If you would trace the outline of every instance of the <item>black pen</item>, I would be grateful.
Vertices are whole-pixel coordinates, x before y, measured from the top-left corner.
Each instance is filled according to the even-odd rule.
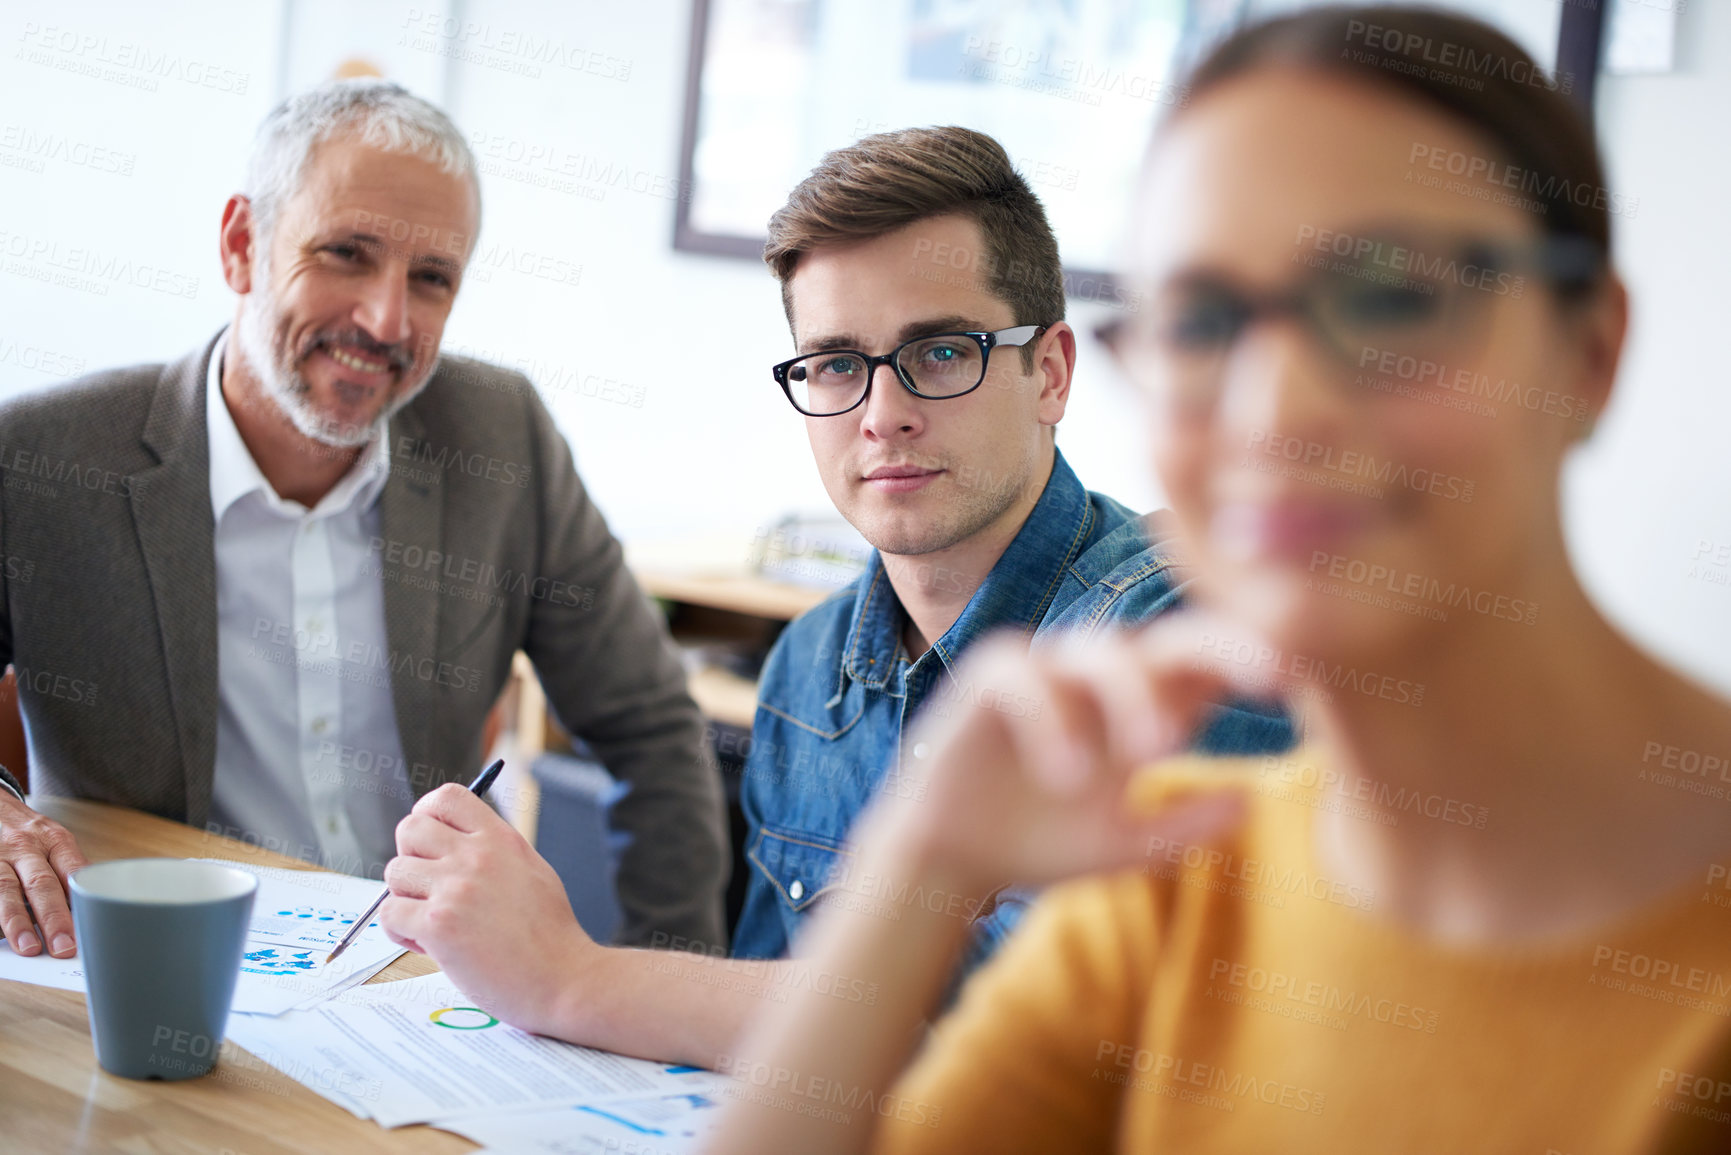
[[[327,965],[336,959],[350,944],[366,925],[390,892],[388,887],[350,927],[348,931],[324,960]],[[479,774],[469,786],[469,791],[479,798],[483,798],[504,767],[504,759],[498,759]]]

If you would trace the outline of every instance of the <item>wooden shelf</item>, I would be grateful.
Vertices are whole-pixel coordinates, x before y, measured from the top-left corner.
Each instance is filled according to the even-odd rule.
[[[720,667],[704,667],[690,674],[688,685],[693,698],[705,715],[715,721],[749,730],[755,718],[757,691],[755,683]]]
[[[650,595],[669,601],[698,605],[781,622],[790,621],[823,601],[835,591],[766,580],[748,573],[679,573],[657,569],[637,568],[633,572]]]
[[[773,631],[833,595],[834,590],[767,580],[751,572],[738,558],[745,552],[734,541],[722,546],[699,541],[631,547],[626,551],[633,574],[649,595],[675,605],[673,628],[675,638],[689,645],[712,634],[719,638],[773,637]],[[755,683],[722,667],[706,666],[689,675],[689,690],[705,716],[722,723],[750,730],[755,717],[757,696]],[[553,733],[532,668],[523,654],[517,654],[513,681],[523,688],[515,703],[518,733],[535,754]]]
[[[835,591],[767,580],[740,568],[725,568],[677,570],[637,562],[632,570],[647,592],[677,607],[672,623],[675,638],[685,644],[703,640],[710,631],[750,637],[752,633],[792,620],[829,597]],[[690,674],[689,689],[700,710],[712,720],[750,730],[755,718],[757,696],[755,682],[718,666],[705,666]],[[755,624],[743,622],[742,618],[756,619]]]
[[[834,593],[834,589],[765,579],[752,568],[753,544],[740,534],[719,533],[632,541],[625,546],[627,564],[649,594],[667,601],[729,612],[774,622],[788,622]]]

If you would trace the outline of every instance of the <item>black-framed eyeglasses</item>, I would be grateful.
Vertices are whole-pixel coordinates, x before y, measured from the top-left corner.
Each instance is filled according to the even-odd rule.
[[[1309,271],[1284,291],[1254,293],[1213,277],[1187,278],[1154,294],[1145,310],[1103,325],[1095,332],[1131,379],[1184,412],[1205,413],[1217,402],[1230,358],[1242,337],[1260,320],[1288,316],[1300,322],[1336,362],[1362,380],[1392,363],[1399,375],[1409,363],[1415,374],[1455,366],[1476,353],[1487,332],[1494,303],[1500,297],[1521,297],[1528,286],[1520,273],[1530,273],[1551,284],[1566,300],[1595,285],[1604,268],[1604,254],[1592,240],[1571,236],[1510,240],[1483,237],[1379,235],[1357,246],[1348,258],[1299,252]]]
[[[917,397],[946,400],[975,391],[985,379],[990,354],[995,347],[1023,347],[1047,326],[1023,325],[996,331],[948,332],[917,337],[880,356],[849,349],[828,350],[793,358],[772,367],[773,376],[795,408],[807,416],[839,415],[860,406],[869,394],[872,380],[879,366],[890,365],[902,386]]]

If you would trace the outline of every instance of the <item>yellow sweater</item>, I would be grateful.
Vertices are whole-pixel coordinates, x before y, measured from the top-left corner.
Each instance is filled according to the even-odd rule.
[[[1310,834],[1315,808],[1356,805],[1337,788],[1308,788],[1315,760],[1302,753],[1288,759],[1239,763],[1251,782],[1250,818],[1236,836],[1210,850],[1154,845],[1144,872],[1081,881],[1051,890],[943,1022],[879,1118],[884,1152],[1169,1152],[1173,1153],[1522,1152],[1537,1155],[1731,1150],[1731,891],[1718,867],[1670,900],[1602,931],[1540,949],[1460,950],[1435,945],[1377,916],[1376,896],[1329,878],[1317,868]],[[1481,822],[1483,812],[1433,797],[1395,796],[1399,823]]]

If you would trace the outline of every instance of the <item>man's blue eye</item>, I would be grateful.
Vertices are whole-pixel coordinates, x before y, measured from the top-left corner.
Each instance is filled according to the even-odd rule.
[[[826,357],[822,356],[815,357],[794,368],[790,374],[791,380],[829,386],[836,386],[846,384],[859,375],[862,366],[858,357],[845,354]]]
[[[979,350],[975,346],[950,339],[938,338],[927,344],[914,345],[903,354],[900,362],[905,368],[915,372],[948,372],[952,370],[966,374],[979,361]]]

